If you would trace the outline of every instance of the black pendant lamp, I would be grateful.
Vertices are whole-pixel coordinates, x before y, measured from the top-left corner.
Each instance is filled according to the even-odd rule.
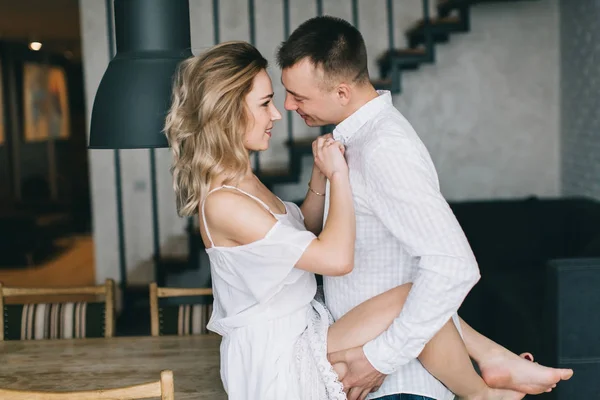
[[[168,147],[168,143],[162,130],[170,103],[173,79],[178,63],[191,56],[189,0],[114,0],[116,44],[117,51],[115,57],[111,60],[98,88],[92,110],[89,149],[123,149]]]

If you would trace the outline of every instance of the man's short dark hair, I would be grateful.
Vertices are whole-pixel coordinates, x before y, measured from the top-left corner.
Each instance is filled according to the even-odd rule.
[[[356,82],[364,83],[369,80],[366,47],[361,33],[350,23],[340,18],[329,16],[318,16],[303,22],[278,49],[277,58],[278,65],[283,69],[293,66],[307,57],[314,66],[322,68],[325,74],[324,78],[328,84],[337,79],[349,79]]]

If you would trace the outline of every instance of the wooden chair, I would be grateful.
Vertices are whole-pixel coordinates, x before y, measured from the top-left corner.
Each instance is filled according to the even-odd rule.
[[[156,283],[151,283],[149,287],[149,292],[151,324],[151,332],[152,336],[168,335],[177,335],[208,334],[206,326],[212,312],[212,295],[213,293],[211,288],[174,288],[158,287]],[[184,297],[190,296],[204,296],[206,301],[202,303],[194,303],[159,307],[159,299],[163,298]]]
[[[119,388],[69,392],[30,391],[6,389],[0,389],[0,399],[7,400],[111,400],[118,399],[123,400],[146,399],[159,397],[163,400],[174,400],[174,389],[173,372],[170,370],[163,370],[160,375],[160,380],[148,383]]]
[[[55,288],[15,288],[3,287],[0,282],[0,309],[4,313],[0,319],[0,340],[56,339],[63,338],[108,337],[114,336],[114,283],[113,279],[107,279],[104,285],[85,287]],[[104,296],[104,302],[83,301],[75,302],[45,303],[36,302],[31,304],[24,303],[6,304],[5,299],[15,297],[32,297],[79,296]]]

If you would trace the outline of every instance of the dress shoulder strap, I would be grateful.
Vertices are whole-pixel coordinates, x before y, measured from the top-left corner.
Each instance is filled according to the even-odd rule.
[[[227,185],[223,185],[222,187],[236,190],[241,193],[251,198],[260,204],[270,213],[276,218],[276,214],[272,212],[268,205],[261,200],[257,197],[243,190],[236,187]]]
[[[243,190],[233,186],[227,185],[222,185],[222,186],[215,188],[208,192],[203,201],[201,206],[202,216],[204,226],[206,234],[211,244],[211,247],[214,247],[214,243],[211,235],[208,228],[205,216],[205,202],[209,195],[219,190],[224,188],[233,189],[251,198],[257,202],[261,205],[270,213],[276,218],[276,214],[273,213],[266,203],[265,203],[257,197]]]
[[[211,247],[214,247],[214,243],[211,235],[208,228],[205,215],[205,203],[208,196],[214,192],[223,188],[223,186],[210,190],[203,200],[202,203],[201,208],[203,223],[205,230],[207,236],[211,244]]]

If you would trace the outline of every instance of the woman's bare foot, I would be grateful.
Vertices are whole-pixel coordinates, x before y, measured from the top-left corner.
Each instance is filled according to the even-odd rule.
[[[490,387],[514,390],[521,393],[528,394],[538,394],[546,392],[554,388],[559,381],[571,379],[573,372],[571,369],[559,369],[546,367],[527,360],[526,358],[530,358],[528,353],[524,353],[522,358],[505,349],[489,356],[486,360],[479,362],[479,366],[483,379]]]

